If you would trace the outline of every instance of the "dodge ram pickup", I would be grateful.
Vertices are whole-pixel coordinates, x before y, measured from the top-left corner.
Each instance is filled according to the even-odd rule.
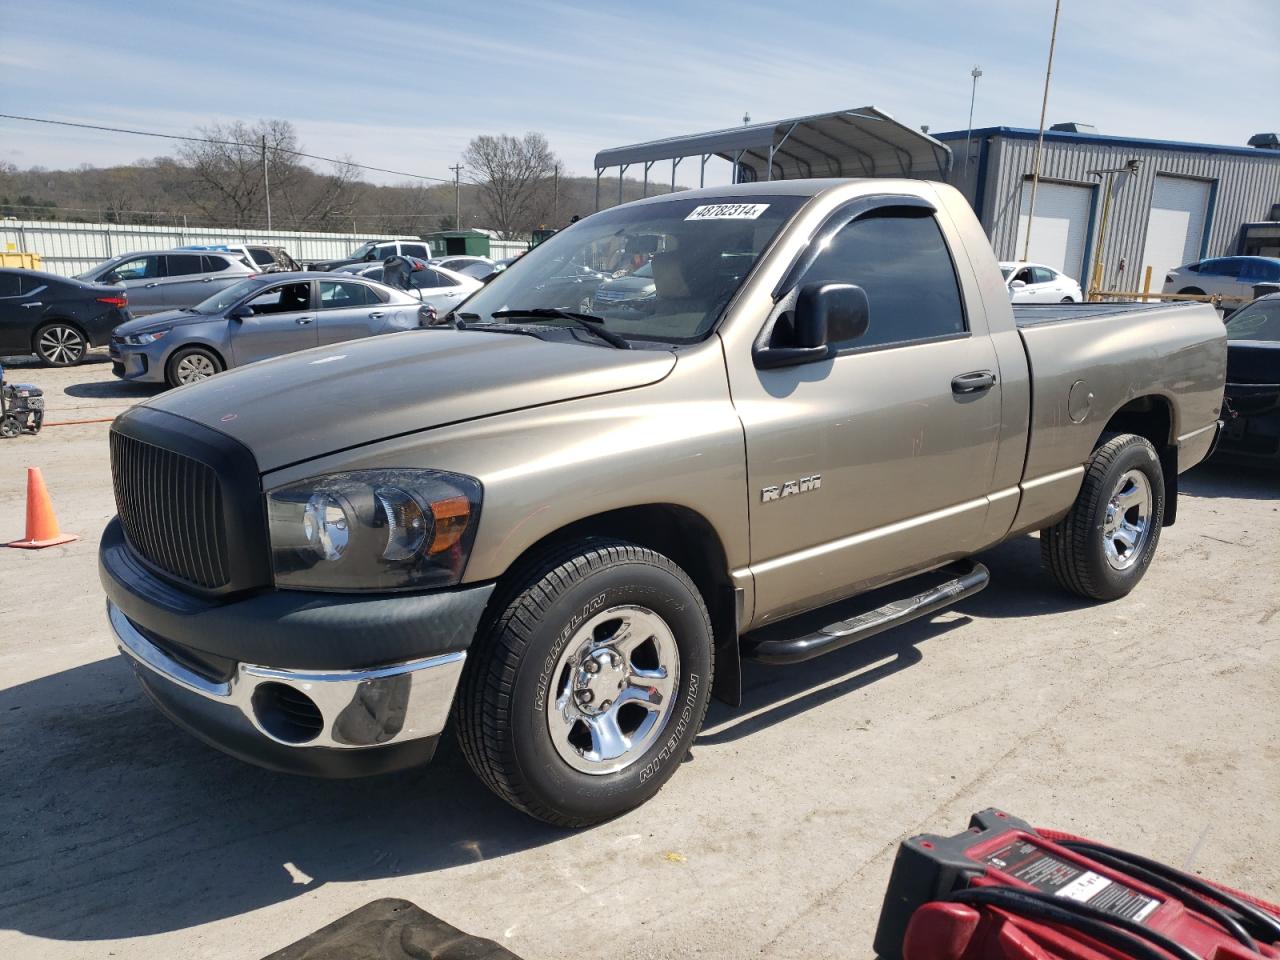
[[[1139,583],[1176,511],[1178,475],[1208,456],[1219,432],[1227,346],[1222,322],[1207,304],[1011,306],[997,261],[970,207],[952,187],[921,181],[880,179],[766,182],[675,193],[603,210],[554,235],[430,328],[314,349],[252,365],[148,400],[118,417],[110,434],[117,512],[100,541],[100,569],[111,627],[147,693],[170,718],[219,749],[276,770],[330,776],[373,774],[427,762],[451,717],[468,763],[495,793],[534,817],[566,826],[594,824],[645,802],[676,771],[698,732],[711,696],[739,703],[741,658],[787,663],[808,659],[955,602],[984,587],[989,573],[973,556],[1009,538],[1038,531],[1044,563],[1060,587],[1094,600],[1120,599]],[[890,602],[815,630],[788,629],[787,619],[890,584]],[[653,293],[612,308],[581,278],[625,275],[641,265],[652,273]]]

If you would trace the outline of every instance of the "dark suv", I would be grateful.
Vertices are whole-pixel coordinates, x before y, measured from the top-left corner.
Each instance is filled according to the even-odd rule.
[[[80,363],[90,346],[108,344],[112,329],[126,320],[127,294],[124,286],[81,281],[44,272],[21,269],[0,269],[0,355],[24,355],[34,353],[49,366],[68,366]]]

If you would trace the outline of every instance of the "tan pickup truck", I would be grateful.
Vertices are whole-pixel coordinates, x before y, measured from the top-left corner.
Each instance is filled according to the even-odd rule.
[[[101,537],[100,566],[112,628],[147,692],[167,715],[216,747],[273,769],[349,777],[427,762],[451,715],[470,765],[495,792],[535,817],[568,826],[595,823],[643,803],[673,774],[697,734],[711,695],[738,701],[740,657],[783,663],[808,659],[957,601],[986,585],[988,571],[971,557],[1008,538],[1038,530],[1047,571],[1061,587],[1100,601],[1123,597],[1140,581],[1176,508],[1178,475],[1207,456],[1219,431],[1226,353],[1223,325],[1209,305],[1044,305],[1013,309],[993,252],[966,202],[952,188],[916,180],[781,181],[676,193],[605,210],[555,234],[430,329],[329,346],[253,365],[154,398],[119,417],[110,434],[118,514]],[[756,628],[911,577],[902,598],[814,631]]]

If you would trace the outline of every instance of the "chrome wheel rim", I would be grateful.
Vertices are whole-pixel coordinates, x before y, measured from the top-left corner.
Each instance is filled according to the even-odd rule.
[[[176,366],[176,379],[182,384],[192,383],[212,377],[217,371],[215,366],[209,358],[199,353],[181,358]]]
[[[1150,482],[1144,473],[1138,470],[1129,470],[1121,477],[1106,505],[1102,527],[1104,551],[1108,564],[1115,570],[1126,570],[1133,566],[1141,555],[1150,535],[1153,499]]]
[[[548,732],[558,755],[574,770],[593,775],[613,774],[633,764],[660,738],[674,711],[674,698],[680,678],[679,652],[672,629],[660,615],[643,606],[623,605],[600,612],[580,626],[567,643],[552,674],[547,706]]]
[[[69,364],[77,361],[84,355],[84,342],[77,330],[67,326],[60,325],[50,327],[43,331],[39,339],[39,351],[44,359],[55,364]]]

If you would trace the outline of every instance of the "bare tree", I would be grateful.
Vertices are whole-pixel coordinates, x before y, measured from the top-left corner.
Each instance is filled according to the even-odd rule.
[[[484,135],[474,138],[463,153],[462,161],[468,169],[471,178],[480,188],[481,206],[492,227],[504,238],[511,239],[518,233],[529,229],[545,214],[548,198],[549,178],[559,162],[541,133],[531,132],[520,138],[505,134],[496,136]]]
[[[294,228],[319,227],[349,215],[357,169],[348,163],[335,163],[329,174],[318,174],[302,164],[295,154],[300,149],[293,125],[287,121],[263,120],[251,125],[239,121],[200,128],[203,141],[184,144],[179,150],[181,163],[189,170],[188,197],[209,220],[232,227],[265,226],[268,184],[274,210],[281,212],[277,226]]]

